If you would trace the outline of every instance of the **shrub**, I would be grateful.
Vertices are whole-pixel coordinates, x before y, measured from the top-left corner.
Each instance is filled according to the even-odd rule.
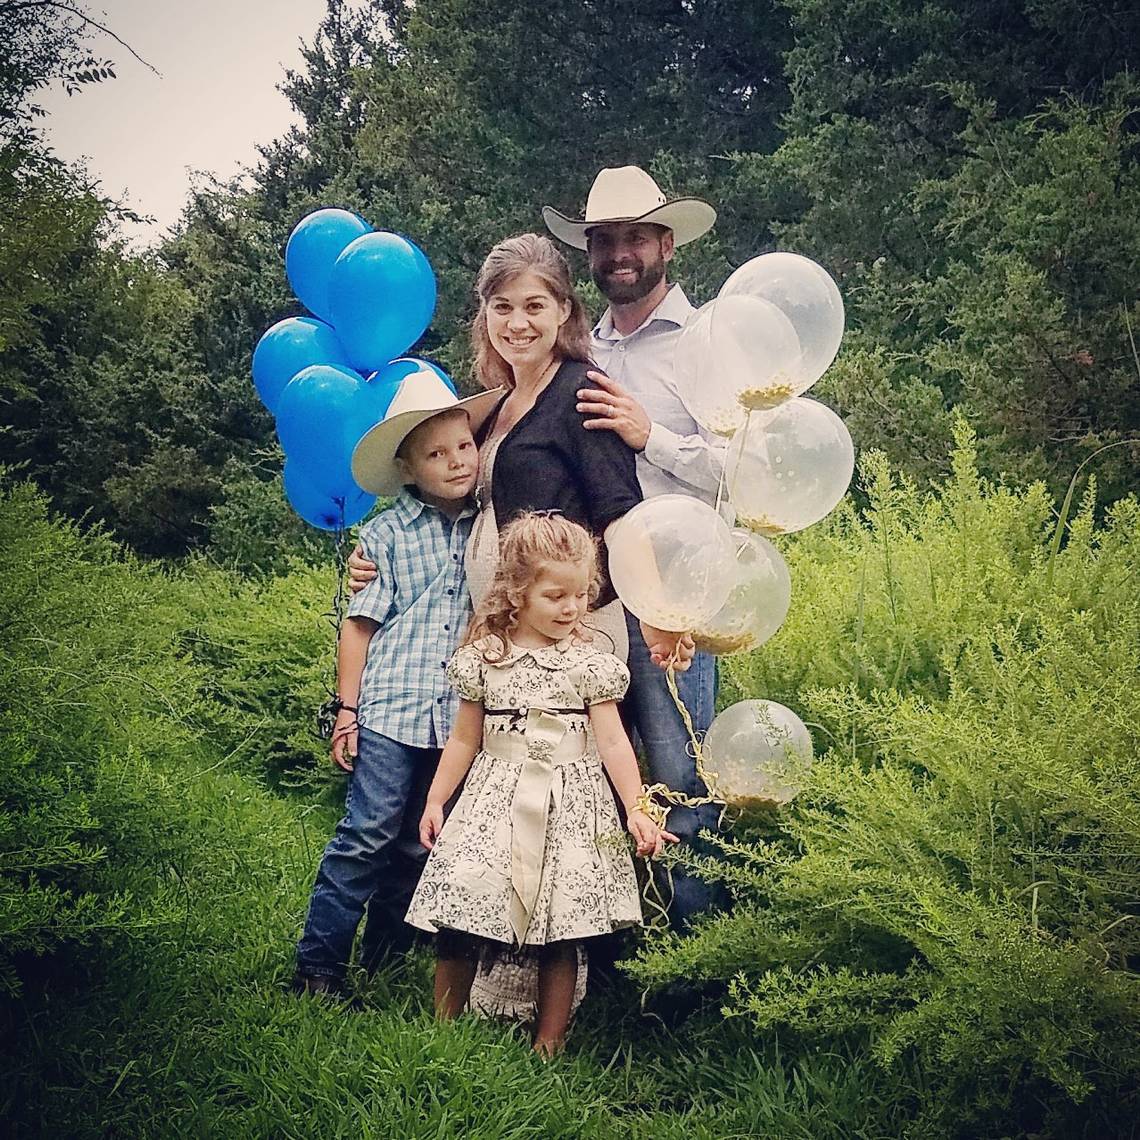
[[[176,883],[171,872],[181,840],[174,825],[176,792],[158,759],[199,750],[193,721],[201,710],[197,670],[177,653],[174,631],[178,611],[165,579],[124,557],[116,545],[100,534],[81,535],[73,524],[49,518],[44,500],[26,484],[0,483],[0,857],[0,991],[18,991],[23,967],[62,945],[112,938],[169,920]]]
[[[795,1041],[863,1041],[888,1072],[906,1063],[925,1075],[915,1134],[979,1135],[1022,1128],[1064,1135],[1110,1135],[1134,1115],[1140,1067],[1140,990],[1134,969],[1140,949],[1135,890],[1140,863],[1140,592],[1140,509],[1134,499],[1120,500],[1097,526],[1092,488],[1054,558],[1052,507],[1039,485],[1018,492],[978,480],[969,432],[960,424],[954,476],[942,490],[925,494],[893,479],[876,456],[862,464],[870,506],[865,518],[843,513],[829,527],[790,544],[794,598],[788,625],[768,646],[727,671],[731,696],[770,696],[798,708],[814,729],[819,756],[809,787],[788,812],[724,844],[728,859],[704,870],[727,881],[737,900],[735,912],[710,922],[691,939],[664,938],[632,965],[634,976],[651,986],[693,976],[725,982],[727,1013]]]

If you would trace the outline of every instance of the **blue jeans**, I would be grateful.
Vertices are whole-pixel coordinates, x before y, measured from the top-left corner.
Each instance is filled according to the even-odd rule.
[[[637,619],[627,612],[626,617],[629,634],[631,685],[622,710],[628,725],[634,728],[642,745],[651,782],[661,782],[687,795],[700,796],[707,794],[689,750],[689,735],[669,691],[664,670],[652,662]],[[678,693],[688,711],[698,735],[707,731],[714,717],[717,679],[715,657],[697,652],[688,671],[676,674]],[[683,929],[692,917],[719,904],[722,893],[700,878],[672,868],[673,897],[669,912],[675,925]],[[698,808],[672,807],[666,826],[683,841],[706,854],[709,848],[697,838],[699,830],[716,830],[721,806],[712,803]]]
[[[349,779],[345,813],[323,855],[312,892],[306,923],[296,954],[297,971],[307,974],[344,978],[356,931],[367,905],[369,915],[362,957],[375,959],[389,945],[400,948],[410,942],[403,919],[428,853],[418,840],[418,828],[428,790],[439,759],[440,749],[411,747],[361,727],[354,770]]]

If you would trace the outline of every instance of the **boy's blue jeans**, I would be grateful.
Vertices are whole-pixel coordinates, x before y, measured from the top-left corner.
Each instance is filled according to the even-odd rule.
[[[296,969],[303,974],[344,978],[356,931],[367,906],[369,917],[361,950],[366,966],[388,947],[403,949],[410,944],[411,929],[402,922],[428,854],[418,841],[419,822],[441,750],[412,747],[361,727],[357,754],[347,790],[345,814],[324,852],[312,892],[306,924],[297,948]]]
[[[643,747],[651,782],[662,782],[686,795],[701,796],[707,794],[689,750],[689,735],[669,691],[665,671],[651,661],[637,618],[627,612],[631,685],[624,703],[624,714],[635,729]],[[676,674],[678,693],[690,715],[696,733],[706,733],[714,717],[717,679],[715,657],[697,652],[688,671]],[[683,929],[694,916],[722,904],[722,892],[705,881],[676,867],[671,870],[673,897],[669,910],[674,925]],[[696,838],[699,830],[716,830],[721,808],[717,803],[696,808],[672,807],[666,827],[686,844],[705,854],[708,847]],[[659,878],[663,894],[667,897],[668,883]]]

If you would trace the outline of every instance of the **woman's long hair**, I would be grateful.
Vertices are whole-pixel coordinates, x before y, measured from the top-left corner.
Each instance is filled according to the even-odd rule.
[[[506,656],[511,635],[517,627],[526,593],[545,563],[586,563],[589,568],[589,601],[593,605],[600,587],[598,541],[583,527],[560,515],[547,512],[533,512],[520,515],[501,530],[499,562],[487,593],[466,631],[462,642],[464,646],[485,637],[490,640],[483,653],[484,659],[492,664]]]
[[[526,233],[501,241],[487,255],[476,279],[476,291],[480,305],[472,327],[476,375],[482,385],[489,389],[504,385],[513,386],[512,370],[491,343],[487,327],[488,300],[509,282],[522,273],[531,272],[538,276],[558,304],[570,303],[570,315],[557,334],[554,352],[556,359],[589,362],[591,342],[589,325],[583,304],[574,289],[566,260],[550,238],[534,233]]]

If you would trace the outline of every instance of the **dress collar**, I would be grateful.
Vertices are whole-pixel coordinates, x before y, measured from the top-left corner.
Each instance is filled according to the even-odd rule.
[[[693,312],[694,308],[679,284],[673,284],[659,304],[639,327],[628,335],[632,336],[648,327],[655,321],[663,321],[680,328],[686,323]],[[614,327],[611,310],[608,306],[592,331],[594,336],[601,340],[614,341],[625,339]]]
[[[523,647],[508,641],[506,654],[503,658],[492,663],[497,668],[511,666],[529,655],[539,665],[550,670],[564,670],[570,668],[581,659],[582,650],[590,647],[570,636],[551,645],[542,647]],[[474,642],[476,648],[483,652],[486,648],[498,649],[501,640],[496,635],[489,635]]]

